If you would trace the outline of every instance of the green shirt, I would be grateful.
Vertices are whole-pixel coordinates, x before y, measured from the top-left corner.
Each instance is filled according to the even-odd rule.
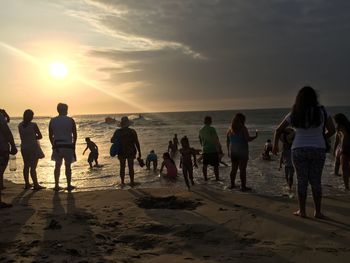
[[[203,153],[214,153],[218,152],[217,146],[218,136],[216,131],[214,127],[211,127],[210,125],[206,125],[202,127],[199,132],[199,136],[203,149]]]

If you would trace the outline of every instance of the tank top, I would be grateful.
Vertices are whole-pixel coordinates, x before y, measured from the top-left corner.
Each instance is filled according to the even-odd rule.
[[[31,122],[26,126],[24,128],[23,122],[21,122],[18,127],[19,132],[21,141],[21,149],[27,149],[37,145],[37,141],[36,132],[35,130],[36,124]]]

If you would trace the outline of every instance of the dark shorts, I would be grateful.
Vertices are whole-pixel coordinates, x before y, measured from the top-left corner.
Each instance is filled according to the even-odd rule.
[[[99,152],[90,152],[88,157],[88,161],[89,163],[95,161],[93,160],[97,159],[99,154],[97,153]]]
[[[203,163],[204,165],[208,165],[215,166],[213,167],[219,166],[219,155],[216,151],[216,153],[203,153]]]
[[[9,158],[9,153],[5,153],[3,152],[1,153],[0,154],[0,166],[5,166],[5,168],[8,164]]]

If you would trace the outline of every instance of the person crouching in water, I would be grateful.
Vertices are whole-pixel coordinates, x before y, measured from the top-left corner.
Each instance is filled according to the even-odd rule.
[[[270,152],[272,152],[272,144],[270,139],[268,139],[265,144],[264,146],[264,150],[262,154],[262,159],[265,160],[271,160]]]
[[[158,158],[157,155],[156,155],[154,150],[151,150],[149,154],[147,156],[146,160],[146,164],[147,170],[150,170],[151,164],[152,162],[153,166],[153,170],[156,171],[157,169],[158,162]]]
[[[190,191],[190,187],[189,178],[193,186],[195,184],[193,178],[193,165],[197,168],[196,154],[196,150],[195,149],[190,147],[189,141],[187,137],[185,136],[180,141],[182,148],[179,150],[181,155],[180,164],[180,168],[182,168],[184,179],[186,184],[188,188]],[[192,163],[192,155],[193,157],[194,163]]]
[[[92,163],[95,162],[95,167],[99,166],[98,165],[98,155],[99,157],[98,146],[88,137],[86,137],[85,140],[87,145],[84,151],[83,152],[83,156],[88,149],[90,150],[90,152],[88,157],[88,161],[90,168],[94,168],[93,167]]]
[[[170,179],[175,179],[177,176],[177,169],[176,165],[174,161],[171,157],[169,153],[170,152],[166,152],[164,153],[163,154],[163,161],[160,170],[160,174],[162,173],[164,166],[166,167],[167,171],[166,177]]]
[[[283,163],[285,166],[285,170],[284,168],[286,181],[288,185],[290,192],[292,189],[294,173],[294,169],[292,161],[292,151],[291,149],[295,134],[294,130],[291,128],[286,128],[282,133],[280,139],[283,145],[282,148],[282,152],[280,160],[280,165],[279,169],[281,169]]]

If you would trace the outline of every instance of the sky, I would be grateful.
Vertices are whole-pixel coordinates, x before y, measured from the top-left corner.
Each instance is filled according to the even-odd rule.
[[[25,109],[30,108],[38,115],[54,115],[57,102],[68,102],[72,114],[139,112],[237,109],[290,107],[298,90],[305,85],[312,85],[319,93],[321,102],[326,105],[349,105],[350,61],[350,1],[343,0],[182,0],[0,0],[0,108],[4,108],[12,115],[20,116]],[[56,78],[49,70],[51,64],[62,63],[69,73],[63,78]]]

